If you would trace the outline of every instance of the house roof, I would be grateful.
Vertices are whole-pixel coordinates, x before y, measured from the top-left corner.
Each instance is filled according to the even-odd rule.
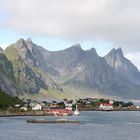
[[[104,104],[100,104],[103,106],[112,106],[112,104],[102,103]]]

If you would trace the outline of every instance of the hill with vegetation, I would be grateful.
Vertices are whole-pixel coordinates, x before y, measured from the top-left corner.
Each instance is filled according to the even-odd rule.
[[[16,105],[14,104],[18,104],[22,105],[23,103],[24,102],[17,97],[15,97],[8,95],[0,89],[0,110],[5,110],[9,107],[13,107]]]
[[[13,44],[12,44],[5,50],[0,50],[0,88],[7,93],[11,95],[29,97],[33,96],[41,98],[53,98],[57,99],[70,97],[74,98],[85,97],[99,97],[114,98],[133,99],[140,98],[140,93],[139,95],[140,87],[140,73],[136,67],[124,56],[121,48],[116,49],[112,49],[105,57],[100,57],[96,51],[94,47],[89,50],[83,50],[79,44],[74,45],[64,50],[56,51],[52,52],[47,50],[42,47],[35,44],[29,39],[25,40],[24,39],[20,39]]]

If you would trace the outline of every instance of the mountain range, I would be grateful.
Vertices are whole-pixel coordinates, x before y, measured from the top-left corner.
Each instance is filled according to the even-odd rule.
[[[129,99],[140,98],[140,73],[137,68],[128,59],[124,57],[123,52],[121,48],[115,49],[113,48],[106,56],[102,57],[99,56],[94,48],[92,48],[89,50],[83,50],[79,44],[74,45],[64,50],[58,51],[49,51],[40,46],[35,44],[29,39],[25,40],[20,38],[16,43],[12,44],[4,50],[0,49],[0,88],[9,94],[16,95],[38,95],[41,91],[45,91],[44,94],[47,94],[49,91],[49,96],[53,97],[55,91],[55,98],[60,97],[71,97],[75,98],[82,97],[99,97],[122,98]]]

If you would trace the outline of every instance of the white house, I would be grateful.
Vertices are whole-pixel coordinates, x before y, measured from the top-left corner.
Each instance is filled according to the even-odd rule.
[[[42,106],[38,103],[36,103],[33,107],[32,105],[32,110],[41,110],[42,108]]]
[[[27,111],[27,107],[21,107],[20,110]]]
[[[20,107],[20,104],[15,104],[15,107],[18,108]]]
[[[73,100],[68,101],[64,102],[65,106],[65,109],[68,109],[72,111]]]
[[[114,102],[111,100],[109,100],[109,104],[113,104]]]
[[[101,105],[100,103],[99,109],[104,110],[109,110],[113,109],[113,105],[112,104],[102,103]]]
[[[140,105],[139,107],[137,104],[136,109],[140,109]]]

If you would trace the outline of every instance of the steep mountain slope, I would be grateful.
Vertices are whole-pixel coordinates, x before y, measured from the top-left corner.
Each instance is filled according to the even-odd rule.
[[[119,49],[113,49],[104,57],[108,65],[119,75],[123,78],[133,83],[140,85],[140,73],[137,68],[137,67],[134,66],[129,60],[124,57],[123,53],[121,48],[117,48]]]
[[[14,94],[12,95],[16,94],[17,91],[15,83],[15,79],[13,71],[13,67],[12,64],[2,52],[0,52],[0,89],[1,89],[6,92],[10,94]]]
[[[139,78],[139,74],[140,74],[136,67],[128,60],[124,57],[121,49],[117,49],[115,54],[115,58],[111,58],[109,55],[113,55],[112,53],[108,55],[103,58],[98,56],[95,49],[93,48],[89,50],[86,51],[82,50],[80,45],[78,44],[77,44],[65,50],[52,52],[40,49],[40,54],[42,54],[42,56],[43,60],[48,63],[46,63],[46,68],[49,67],[54,72],[48,71],[50,75],[54,77],[56,81],[63,85],[65,88],[65,86],[72,87],[68,89],[75,89],[73,90],[82,89],[83,91],[83,87],[85,92],[92,91],[94,92],[91,94],[97,93],[97,91],[100,95],[101,93],[106,95],[113,96],[128,98],[140,97],[138,93],[140,89],[139,82],[140,82]],[[46,70],[47,72],[47,69],[43,69]]]
[[[6,49],[5,52],[4,52],[8,59],[12,62],[13,66],[14,74],[16,81],[18,92],[24,93],[28,93],[32,94],[39,93],[39,92],[41,89],[45,89],[47,90],[48,88],[59,89],[56,83],[44,72],[39,68],[39,65],[34,56],[35,55],[34,52],[31,40],[28,40],[26,41],[22,39],[20,39],[14,44],[13,44]]]
[[[103,58],[99,57],[94,48],[93,48],[90,50],[85,51],[81,49],[80,45],[76,45],[65,50],[56,52],[47,52],[50,54],[43,57],[48,61],[51,66],[52,67],[56,70],[60,77],[64,77],[63,80],[64,78],[63,84],[71,84],[76,85],[76,82],[78,85],[81,84],[84,86],[91,87],[104,88],[102,87],[107,86],[112,83],[110,82],[113,80],[112,77],[113,72],[111,70],[106,64],[105,60]]]
[[[64,50],[51,52],[33,43],[30,39],[26,40],[20,39],[16,43],[9,46],[4,52],[5,59],[10,63],[4,71],[8,69],[11,63],[11,80],[8,75],[7,77],[10,82],[12,88],[9,89],[15,89],[15,93],[23,93],[30,94],[39,93],[43,89],[54,89],[58,91],[64,91],[63,94],[71,95],[73,94],[78,97],[84,96],[101,97],[108,97],[131,98],[140,98],[140,94],[138,93],[140,89],[140,73],[137,69],[129,60],[125,58],[121,49],[113,49],[104,57],[99,56],[94,48],[85,51],[81,48],[80,44],[73,45],[73,46]],[[58,87],[63,86],[63,90]],[[60,96],[60,94],[55,94],[55,96]],[[56,81],[52,80],[52,77]],[[59,86],[56,84],[58,82]]]

